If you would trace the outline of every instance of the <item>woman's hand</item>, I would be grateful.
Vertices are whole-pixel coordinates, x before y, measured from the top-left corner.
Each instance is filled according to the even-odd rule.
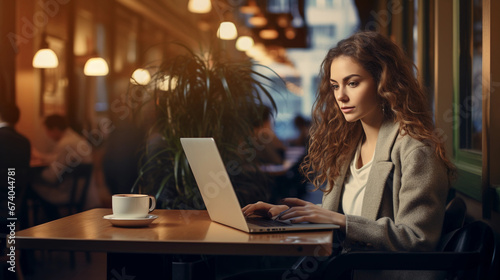
[[[253,215],[259,215],[259,216],[271,218],[279,215],[278,220],[289,220],[293,223],[309,222],[312,223],[327,223],[336,224],[340,226],[342,230],[345,230],[346,219],[345,215],[325,209],[315,204],[296,198],[286,198],[280,201],[284,204],[282,205],[276,205],[265,203],[260,201],[256,203],[247,205],[241,209],[246,217]]]
[[[247,205],[241,209],[245,217],[247,217],[253,215],[258,215],[264,217],[271,218],[275,216],[288,209],[289,207],[285,205],[275,205],[259,201],[259,202],[252,204]]]
[[[336,224],[340,226],[344,231],[345,227],[346,221],[345,215],[323,208],[315,204],[296,198],[284,198],[281,202],[286,205],[290,207],[288,210],[280,215],[279,219],[284,220],[289,220],[293,223],[309,222],[312,223],[327,223]]]

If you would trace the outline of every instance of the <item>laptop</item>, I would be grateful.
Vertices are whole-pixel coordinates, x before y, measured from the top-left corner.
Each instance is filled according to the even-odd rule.
[[[339,228],[339,225],[327,224],[300,223],[294,224],[288,222],[270,219],[260,218],[245,218],[241,210],[241,206],[238,200],[232,184],[215,142],[213,138],[180,138],[181,143],[196,181],[211,220],[221,224],[251,233],[315,230],[326,230]]]

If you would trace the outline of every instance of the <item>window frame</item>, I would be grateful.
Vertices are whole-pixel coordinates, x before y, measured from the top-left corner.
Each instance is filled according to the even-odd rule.
[[[483,157],[481,152],[461,148],[460,138],[465,137],[467,122],[464,123],[461,114],[464,96],[470,94],[472,82],[471,67],[471,54],[470,43],[471,35],[469,31],[470,25],[470,18],[463,18],[464,13],[470,12],[470,8],[462,11],[463,5],[466,5],[469,0],[455,0],[453,7],[453,45],[453,84],[453,122],[454,126],[453,135],[453,146],[454,162],[457,168],[458,173],[458,177],[454,184],[454,188],[467,195],[479,201],[482,201],[482,192],[481,188],[482,180],[482,165]]]

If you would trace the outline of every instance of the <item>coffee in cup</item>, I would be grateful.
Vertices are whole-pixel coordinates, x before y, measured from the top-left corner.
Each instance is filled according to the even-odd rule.
[[[148,214],[150,212],[154,210],[156,205],[156,201],[155,197],[149,195],[143,194],[116,194],[112,196],[112,204],[113,216],[116,218],[145,218]]]

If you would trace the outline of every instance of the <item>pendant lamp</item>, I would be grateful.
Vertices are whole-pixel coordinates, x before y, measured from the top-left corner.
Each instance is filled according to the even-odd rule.
[[[56,68],[58,65],[58,60],[57,56],[54,51],[47,46],[47,47],[41,49],[37,51],[37,52],[33,58],[32,64],[34,68]]]
[[[103,58],[99,57],[93,57],[88,60],[85,64],[84,69],[84,74],[87,76],[106,76],[109,72],[108,64],[107,63]]]

